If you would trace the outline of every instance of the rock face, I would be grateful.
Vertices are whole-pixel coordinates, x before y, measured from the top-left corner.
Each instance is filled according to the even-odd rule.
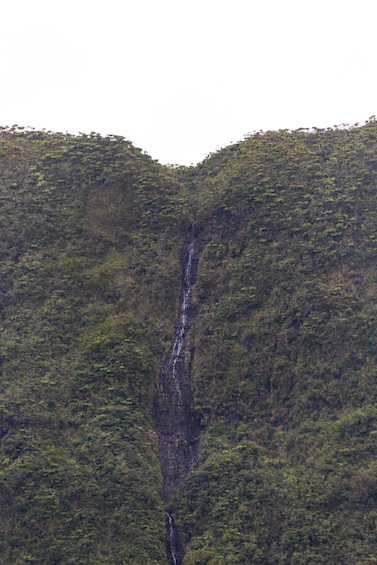
[[[195,225],[192,225],[189,236],[183,246],[181,253],[182,277],[182,289],[179,307],[179,317],[175,324],[173,340],[171,350],[160,372],[159,379],[159,392],[156,404],[155,419],[159,442],[158,452],[164,481],[164,496],[165,502],[169,502],[183,476],[197,465],[199,438],[199,427],[193,416],[193,401],[191,387],[191,373],[190,368],[192,363],[193,349],[187,352],[186,341],[186,336],[193,324],[195,315],[191,304],[192,288],[196,281],[201,244]]]
[[[181,251],[182,279],[182,288],[179,306],[179,314],[174,329],[174,335],[170,352],[164,363],[159,375],[159,388],[155,408],[155,421],[158,438],[158,453],[163,479],[163,494],[165,503],[168,504],[183,477],[197,465],[200,429],[193,415],[193,400],[191,388],[191,368],[194,350],[187,351],[186,336],[194,322],[195,314],[192,304],[192,288],[196,281],[199,259],[202,243],[194,223]],[[182,561],[183,555],[172,516],[167,513],[168,553],[168,560],[174,565],[179,565]]]

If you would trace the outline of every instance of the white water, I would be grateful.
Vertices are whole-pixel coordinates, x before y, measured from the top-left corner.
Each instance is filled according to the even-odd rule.
[[[188,381],[188,374],[185,370],[185,339],[193,317],[190,311],[190,307],[192,296],[192,285],[195,281],[198,246],[196,242],[193,223],[190,245],[187,240],[183,250],[182,265],[182,287],[179,308],[179,315],[176,325],[171,351],[161,375],[165,400],[166,420],[159,434],[159,451],[164,477],[164,493],[165,501],[169,500],[184,473],[194,469],[196,465],[196,459],[195,448],[191,445],[192,437],[196,437],[197,431],[191,413],[192,396]],[[182,565],[182,549],[179,543],[178,534],[172,516],[166,511],[167,552],[170,565]]]
[[[190,456],[189,465],[189,469],[191,470],[195,469],[196,465],[194,456],[193,452],[192,447],[193,446],[189,445],[188,450]]]
[[[173,565],[177,565],[178,561],[177,560],[177,551],[175,538],[174,527],[172,516],[168,513],[166,511],[167,522],[167,526],[169,542],[169,554],[171,558]]]
[[[192,242],[189,247],[189,252],[187,261],[184,272],[183,283],[183,290],[179,322],[179,328],[175,336],[170,360],[171,374],[175,387],[179,396],[181,395],[181,391],[179,381],[177,375],[177,363],[181,356],[184,344],[184,340],[187,329],[187,311],[189,307],[192,292],[191,287],[192,265],[192,260],[194,252],[194,245]]]

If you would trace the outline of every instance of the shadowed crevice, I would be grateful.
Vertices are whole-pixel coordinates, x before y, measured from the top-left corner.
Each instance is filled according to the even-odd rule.
[[[189,234],[182,248],[180,258],[182,269],[182,287],[179,305],[178,318],[174,327],[174,334],[170,351],[160,371],[158,392],[155,404],[155,425],[158,436],[158,453],[163,479],[163,492],[164,502],[168,505],[183,477],[197,465],[199,444],[200,428],[198,423],[194,417],[192,392],[191,387],[191,372],[193,349],[187,354],[187,335],[194,323],[195,313],[192,304],[192,288],[196,281],[200,254],[202,246],[196,225],[192,224]],[[183,558],[183,552],[180,544],[177,530],[172,516],[167,513],[168,559],[174,565],[180,565]]]

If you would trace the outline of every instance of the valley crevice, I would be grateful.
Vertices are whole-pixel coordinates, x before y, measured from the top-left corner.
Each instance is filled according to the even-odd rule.
[[[196,467],[198,458],[200,427],[194,416],[191,383],[191,369],[193,353],[193,349],[187,346],[187,335],[195,321],[195,313],[192,304],[192,288],[196,281],[201,245],[196,225],[192,224],[191,228],[182,248],[180,260],[182,268],[182,287],[179,305],[178,318],[174,327],[174,334],[170,351],[160,371],[157,396],[155,406],[155,423],[158,436],[158,453],[163,479],[163,494],[164,502],[168,506],[180,482],[188,472]],[[174,565],[178,565],[182,562],[183,554],[172,515],[167,512],[168,559]]]

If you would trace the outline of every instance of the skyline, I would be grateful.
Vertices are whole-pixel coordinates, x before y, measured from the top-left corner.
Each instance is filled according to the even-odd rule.
[[[374,31],[373,5],[368,1],[342,3],[338,0],[303,3],[296,0],[280,1],[236,0],[231,2],[162,0],[158,3],[148,0],[110,0],[104,5],[98,1],[81,0],[51,3],[46,0],[16,0],[0,9],[4,30],[0,39],[3,85],[0,95],[0,125],[7,126],[14,124],[47,130],[121,135],[162,163],[189,165],[255,131],[323,127],[364,122],[377,112],[377,78],[372,74],[377,41]]]

